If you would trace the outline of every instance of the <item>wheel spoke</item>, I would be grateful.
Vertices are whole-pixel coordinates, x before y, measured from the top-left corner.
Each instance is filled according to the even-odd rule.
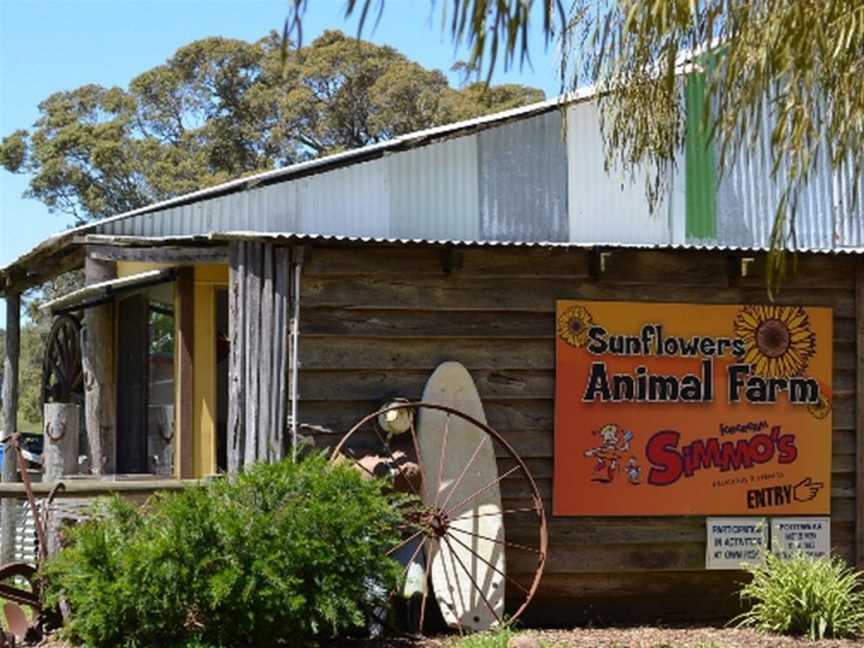
[[[478,585],[474,577],[464,564],[449,542],[447,535],[442,538],[450,550],[451,554],[456,560],[459,565],[463,570],[470,580],[473,586],[477,591],[497,622],[500,624],[501,620],[494,608],[489,601],[482,589]]]
[[[488,484],[467,497],[464,498],[450,509],[447,513],[448,517],[453,518],[452,512],[460,509],[464,505],[469,502],[482,493],[499,483],[508,476],[521,468],[518,464],[504,473]]]
[[[447,505],[452,497],[458,486],[464,478],[483,446],[484,442],[487,442],[485,436],[480,442],[454,484],[450,488],[448,495],[445,500],[441,505],[441,509],[446,509]]]
[[[518,588],[525,594],[529,594],[529,591],[523,586],[505,573],[501,571],[494,565],[472,549],[472,548],[457,537],[451,536],[453,540],[472,553],[475,557],[483,562]]]
[[[422,529],[417,531],[407,538],[402,541],[397,545],[388,550],[385,555],[389,556],[408,544],[420,535],[426,531]]]
[[[416,558],[425,543],[420,542],[403,568],[395,588],[391,592],[388,598],[394,596],[400,588],[404,586],[404,580],[407,575],[410,566]]]
[[[422,636],[423,633],[425,614],[429,589],[429,580],[431,571],[432,557],[432,551],[427,552],[424,574],[423,593],[421,601],[420,617],[419,622],[419,631]]]
[[[352,461],[354,465],[360,468],[374,479],[379,478],[371,471],[359,461],[353,457],[343,453],[342,456],[348,457],[350,461]],[[350,449],[346,449],[350,452],[353,451]]]
[[[441,491],[441,487],[443,478],[443,470],[446,453],[449,430],[450,415],[448,412],[445,418],[444,429],[441,453],[439,463],[438,480],[434,500],[434,506],[437,507]]]
[[[537,509],[534,507],[526,507],[524,508],[508,509],[483,513],[478,513],[470,515],[463,515],[453,519],[452,521],[474,519],[484,517],[500,515],[504,515],[512,513],[529,512],[537,513]]]
[[[417,464],[420,471],[421,483],[421,489],[427,482],[426,475],[424,467],[424,463],[420,452],[419,443],[414,423],[414,417],[412,416],[409,423],[409,428],[415,453],[417,460]]]
[[[542,555],[542,552],[538,549],[515,543],[510,542],[505,540],[501,540],[473,532],[467,531],[451,524],[449,530],[455,531],[494,543]]]

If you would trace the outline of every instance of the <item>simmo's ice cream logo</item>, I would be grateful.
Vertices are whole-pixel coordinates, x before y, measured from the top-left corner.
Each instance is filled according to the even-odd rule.
[[[659,486],[665,486],[673,484],[683,477],[692,477],[697,471],[709,468],[716,468],[723,472],[752,468],[776,460],[780,464],[788,464],[797,460],[798,454],[794,434],[782,434],[780,426],[775,426],[769,434],[759,433],[743,439],[722,441],[718,438],[698,439],[686,445],[680,446],[680,432],[666,430],[655,433],[646,443],[646,457],[652,466],[648,475],[648,483]]]

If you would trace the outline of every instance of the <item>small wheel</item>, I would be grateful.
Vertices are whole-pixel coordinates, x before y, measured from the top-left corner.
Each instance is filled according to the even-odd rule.
[[[548,543],[545,511],[540,493],[526,464],[508,442],[486,424],[459,410],[431,403],[415,402],[392,404],[363,418],[342,438],[331,454],[331,462],[352,461],[360,471],[376,477],[387,477],[393,489],[413,495],[411,504],[404,510],[405,530],[401,542],[386,553],[405,562],[400,582],[392,596],[405,587],[409,578],[417,579],[417,556],[425,561],[417,631],[422,635],[429,618],[428,600],[431,580],[444,620],[461,632],[508,625],[520,617],[531,601],[543,573]],[[410,422],[405,433],[386,434],[377,424],[387,413],[407,409]],[[479,469],[487,458],[494,464],[493,472],[484,474]],[[423,433],[422,441],[414,422],[418,419]]]
[[[41,591],[36,567],[28,563],[20,562],[13,562],[0,567],[0,597],[20,605],[28,606],[37,614],[41,609]],[[13,580],[11,584],[6,581]]]
[[[81,326],[76,318],[68,314],[63,314],[56,318],[50,331],[43,356],[41,397],[42,403],[57,402],[65,402],[84,403],[84,387],[81,345]]]

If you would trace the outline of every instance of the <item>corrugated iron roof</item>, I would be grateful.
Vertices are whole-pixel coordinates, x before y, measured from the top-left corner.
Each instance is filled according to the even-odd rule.
[[[663,243],[592,242],[496,240],[459,240],[360,236],[279,232],[238,231],[225,231],[200,235],[153,237],[88,235],[86,243],[113,243],[121,245],[140,246],[163,244],[209,244],[242,240],[265,241],[288,244],[322,243],[369,245],[504,248],[544,248],[602,250],[627,249],[669,251],[695,251],[741,253],[768,253],[770,248],[763,246],[726,245],[706,243]],[[793,251],[800,253],[832,255],[847,255],[864,254],[864,247],[847,247],[831,249],[809,249],[799,248]]]

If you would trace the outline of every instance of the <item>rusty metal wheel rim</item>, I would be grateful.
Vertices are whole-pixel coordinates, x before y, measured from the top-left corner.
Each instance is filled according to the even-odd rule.
[[[20,605],[25,605],[33,609],[36,614],[42,610],[41,589],[37,570],[35,566],[25,562],[13,562],[0,567],[0,597]],[[30,587],[29,591],[13,585],[8,585],[2,582],[11,578],[19,578],[27,582]]]
[[[485,441],[481,441],[476,450],[467,460],[457,480],[448,487],[449,492],[440,506],[437,500],[441,490],[444,450],[441,454],[441,465],[437,469],[436,500],[431,507],[424,506],[418,520],[421,530],[410,535],[388,551],[388,556],[418,538],[424,536],[401,573],[399,588],[405,580],[410,566],[427,543],[437,542],[439,547],[451,541],[461,545],[521,592],[524,598],[512,614],[499,616],[492,607],[468,570],[463,566],[463,573],[471,579],[472,585],[498,622],[499,627],[505,627],[516,621],[525,611],[535,594],[543,573],[548,547],[548,534],[545,509],[538,487],[528,467],[509,442],[488,425],[457,409],[437,404],[417,401],[398,403],[379,409],[358,421],[340,440],[331,453],[331,463],[344,461],[344,456],[365,472],[369,472],[352,453],[346,452],[353,437],[370,427],[381,446],[395,466],[399,465],[389,445],[391,438],[383,434],[377,424],[379,416],[395,410],[410,409],[413,417],[408,431],[421,473],[422,484],[426,479],[425,471],[433,467],[423,465],[416,428],[417,414],[423,409],[441,412],[446,414],[442,431],[442,447],[446,448],[450,417],[458,417],[485,433],[495,449],[502,449],[505,459],[516,464],[504,473],[499,475],[481,490],[448,508],[450,498],[467,473]],[[506,534],[507,527],[506,516],[512,514],[533,513],[536,523],[536,547],[485,537],[510,549],[536,553],[537,559],[536,569],[527,586],[517,581],[509,574],[501,572],[449,532],[452,528],[449,523],[454,509],[459,514],[456,519],[468,519],[484,515],[463,517],[466,511],[459,509],[482,492],[518,472],[524,479],[532,505],[528,507],[501,507],[501,514]],[[430,587],[429,583],[432,560],[426,560],[424,593],[422,597],[418,632],[423,633]],[[413,494],[422,502],[422,495],[412,486]],[[500,463],[502,458],[496,450],[496,463]],[[457,555],[450,544],[450,552]],[[410,486],[410,479],[404,478]]]
[[[84,391],[83,366],[81,348],[81,325],[76,318],[68,314],[64,314],[57,317],[52,325],[47,341],[43,358],[41,395],[42,403],[55,402],[76,402],[83,403]]]

